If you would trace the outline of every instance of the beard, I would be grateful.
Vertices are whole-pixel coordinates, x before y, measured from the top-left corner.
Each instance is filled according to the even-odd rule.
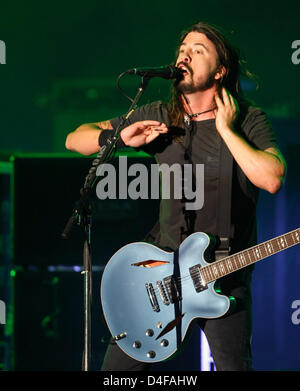
[[[193,75],[193,74],[191,70],[190,71],[191,80],[190,81],[186,81],[183,79],[179,80],[175,80],[174,85],[175,88],[178,92],[183,93],[192,93],[200,91],[204,91],[210,88],[214,85],[216,81],[214,77],[217,71],[217,69],[213,70],[208,76],[206,80],[196,84],[192,79]]]

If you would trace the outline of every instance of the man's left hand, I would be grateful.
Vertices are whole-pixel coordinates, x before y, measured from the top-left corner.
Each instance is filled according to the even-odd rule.
[[[215,100],[217,107],[215,111],[216,117],[216,128],[220,134],[225,130],[234,130],[234,123],[238,116],[239,112],[239,107],[237,101],[223,86],[222,90],[222,94],[223,102],[217,91],[215,94]]]

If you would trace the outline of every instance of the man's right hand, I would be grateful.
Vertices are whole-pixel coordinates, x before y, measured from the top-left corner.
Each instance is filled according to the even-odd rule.
[[[84,155],[90,155],[96,153],[100,150],[99,141],[99,135],[102,129],[113,129],[109,120],[96,123],[89,123],[81,125],[74,131],[68,134],[66,141],[66,149],[77,152]],[[157,121],[147,120],[136,122],[122,130],[120,135],[126,146],[139,147],[152,141],[162,133],[167,133],[168,129],[165,124]]]
[[[166,124],[156,121],[148,120],[140,121],[136,122],[125,128],[121,131],[120,136],[124,142],[126,146],[135,147],[139,147],[143,145],[148,144],[151,142],[161,134],[167,133],[168,131]]]

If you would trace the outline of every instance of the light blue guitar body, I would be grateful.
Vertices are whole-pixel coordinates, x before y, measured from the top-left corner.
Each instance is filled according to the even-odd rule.
[[[104,314],[109,330],[121,349],[134,359],[144,362],[158,362],[172,357],[182,346],[187,335],[190,324],[198,318],[217,318],[226,314],[230,307],[231,300],[227,297],[216,292],[214,288],[214,281],[202,286],[198,271],[200,267],[208,265],[204,258],[204,253],[210,244],[210,237],[204,233],[197,232],[185,239],[176,252],[166,252],[151,244],[140,242],[128,244],[115,253],[106,266],[101,283],[101,299]],[[147,266],[146,260],[166,262],[154,267],[143,267],[139,265],[133,265],[141,262]],[[170,276],[176,276],[178,296],[171,281]],[[170,302],[170,296],[174,302]],[[196,265],[196,269],[191,269]]]

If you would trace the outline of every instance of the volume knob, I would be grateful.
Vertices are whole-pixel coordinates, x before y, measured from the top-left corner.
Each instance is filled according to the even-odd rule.
[[[149,351],[147,354],[147,357],[150,358],[154,358],[156,355],[157,354],[153,351]]]
[[[147,329],[145,335],[146,333],[146,336],[152,337],[154,335],[154,331],[151,329]]]
[[[135,341],[133,344],[133,348],[139,349],[141,346],[141,342],[139,341]]]
[[[161,346],[165,347],[169,345],[169,341],[165,339],[163,339],[160,343]]]

